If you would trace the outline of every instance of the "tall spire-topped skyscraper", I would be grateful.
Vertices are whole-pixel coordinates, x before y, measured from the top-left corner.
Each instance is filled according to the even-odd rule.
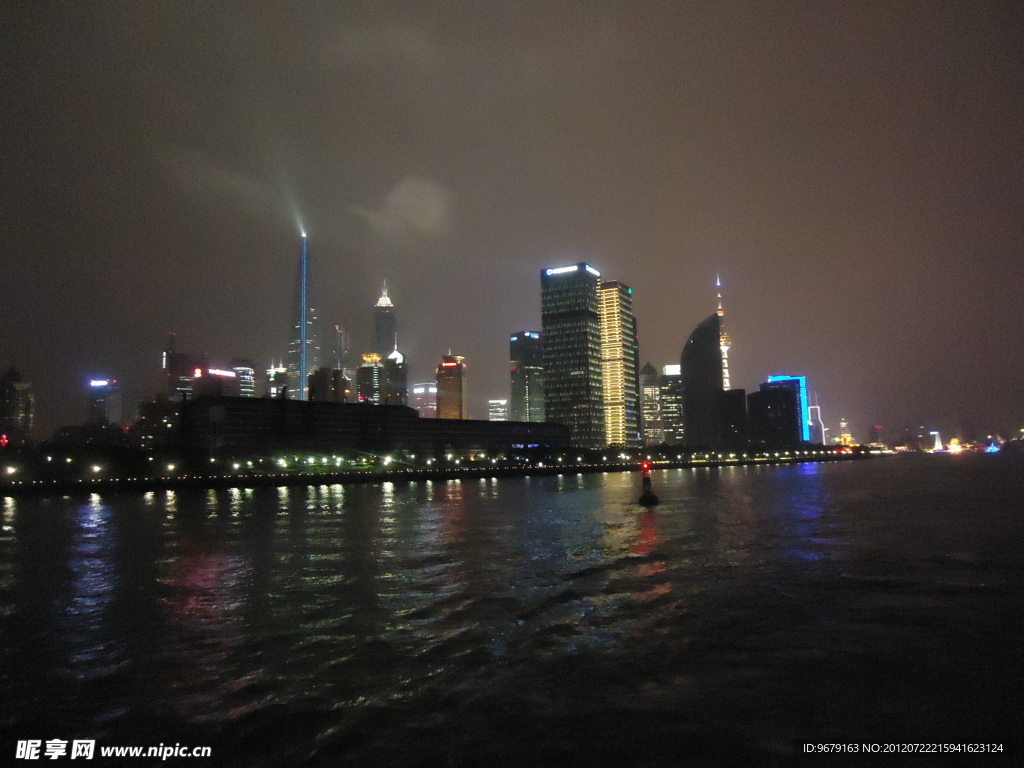
[[[374,311],[374,339],[372,352],[381,355],[382,359],[386,359],[391,353],[397,349],[397,321],[394,311],[394,306],[388,295],[386,281],[384,281],[381,296],[376,303]]]
[[[316,334],[317,326],[317,317],[309,280],[310,264],[306,232],[302,232],[293,331],[293,337],[289,344],[286,367],[289,393],[292,399],[308,400],[308,374],[320,366],[319,347]]]

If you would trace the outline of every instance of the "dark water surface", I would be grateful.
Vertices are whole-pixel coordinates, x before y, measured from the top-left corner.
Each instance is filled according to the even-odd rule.
[[[13,739],[95,738],[98,745],[211,744],[216,765],[789,765],[806,742],[1004,742],[1008,748],[1024,727],[1024,463],[1007,457],[935,455],[794,466],[681,469],[653,473],[663,503],[652,512],[638,508],[639,477],[622,474],[297,488],[4,499],[0,537],[1,765],[14,755]],[[960,756],[954,764],[1003,765],[995,756]],[[884,754],[863,763],[901,765],[909,761]]]

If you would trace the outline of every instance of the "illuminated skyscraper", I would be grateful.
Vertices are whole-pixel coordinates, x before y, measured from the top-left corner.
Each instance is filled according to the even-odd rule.
[[[256,373],[254,364],[249,360],[241,358],[233,358],[231,365],[231,370],[236,374],[238,381],[239,394],[243,397],[255,397],[256,385]]]
[[[408,405],[408,368],[404,356],[396,348],[382,361],[385,378],[382,403],[390,405]]]
[[[600,308],[598,294],[599,272],[587,263],[541,270],[541,301],[546,421],[563,424],[569,428],[571,444],[578,447],[600,448],[606,444],[602,378]]]
[[[357,402],[366,403],[381,404],[385,395],[385,375],[380,355],[375,353],[363,354],[363,363],[356,371],[356,388]]]
[[[640,444],[639,423],[638,347],[636,318],[632,310],[632,289],[617,281],[602,281],[599,286],[603,395],[603,402],[606,444],[632,447]]]
[[[468,406],[466,384],[466,367],[463,356],[449,354],[442,357],[441,362],[436,371],[437,385],[437,417],[443,419],[468,419]]]
[[[679,364],[663,366],[660,381],[660,396],[661,418],[664,442],[669,445],[676,445],[684,443],[683,414],[683,390],[681,368]]]
[[[238,374],[233,370],[212,368],[208,366],[196,369],[193,387],[193,393],[194,397],[207,396],[226,396],[237,397],[241,396],[241,384]]]
[[[774,375],[768,377],[767,383],[761,385],[761,389],[772,387],[787,387],[793,390],[797,396],[800,439],[805,442],[811,441],[811,416],[805,376]]]
[[[492,399],[488,401],[488,421],[509,421],[508,399]]]
[[[532,331],[522,331],[510,336],[510,368],[511,390],[510,416],[513,421],[543,422],[545,418],[543,346],[540,333]]]
[[[382,290],[382,294],[375,305],[374,314],[374,343],[371,351],[386,359],[397,347],[397,320],[395,315],[393,303],[388,296],[386,282],[385,280]]]
[[[287,384],[287,369],[279,361],[271,364],[267,371],[267,395],[272,398],[278,398],[285,395]]]
[[[840,420],[839,431],[839,436],[837,439],[838,444],[844,446],[851,446],[854,444],[854,440],[849,428],[848,422],[844,418]],[[924,443],[922,440],[922,446]]]
[[[642,426],[643,445],[648,446],[660,445],[665,442],[662,419],[660,378],[656,368],[648,362],[640,371]]]
[[[437,389],[436,382],[427,382],[412,385],[409,405],[418,411],[421,418],[436,418],[437,414]]]
[[[103,379],[92,379],[89,383],[89,412],[88,423],[104,425],[120,425],[122,414],[122,400],[119,386],[116,380],[105,378]]]
[[[286,363],[289,396],[293,399],[308,400],[308,374],[320,365],[320,351],[317,339],[317,315],[310,282],[310,260],[306,232],[301,234],[301,244],[293,327],[293,337],[289,345]]]

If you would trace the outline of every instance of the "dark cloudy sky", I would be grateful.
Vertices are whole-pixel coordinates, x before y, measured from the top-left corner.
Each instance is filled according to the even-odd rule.
[[[983,430],[1024,428],[1024,316],[1019,299],[1024,281],[1024,16],[1019,2],[822,2],[815,0],[672,2],[60,2],[6,2],[0,12],[0,367],[16,366],[36,387],[41,438],[58,425],[84,419],[84,381],[97,373],[118,377],[130,401],[160,388],[159,356],[168,330],[177,330],[181,347],[224,361],[241,354],[265,365],[286,350],[300,220],[309,232],[323,320],[351,326],[356,352],[369,344],[373,305],[386,278],[414,379],[428,379],[448,347],[468,358],[472,414],[483,417],[487,398],[506,397],[508,333],[539,326],[539,269],[584,260],[635,289],[643,362],[675,363],[688,333],[714,309],[714,275],[723,275],[734,385],[753,389],[770,373],[806,373],[831,429],[845,415],[861,439],[871,423],[953,429],[965,419]]]

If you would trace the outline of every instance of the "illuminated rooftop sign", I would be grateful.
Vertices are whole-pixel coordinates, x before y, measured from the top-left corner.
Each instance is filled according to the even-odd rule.
[[[90,380],[89,384],[92,387],[105,387],[109,385],[109,381],[105,379],[101,380]]]
[[[600,272],[588,264],[578,264],[574,265],[555,268],[550,268],[545,270],[545,275],[549,276],[574,272],[578,271],[581,265],[586,271],[600,278]]]

